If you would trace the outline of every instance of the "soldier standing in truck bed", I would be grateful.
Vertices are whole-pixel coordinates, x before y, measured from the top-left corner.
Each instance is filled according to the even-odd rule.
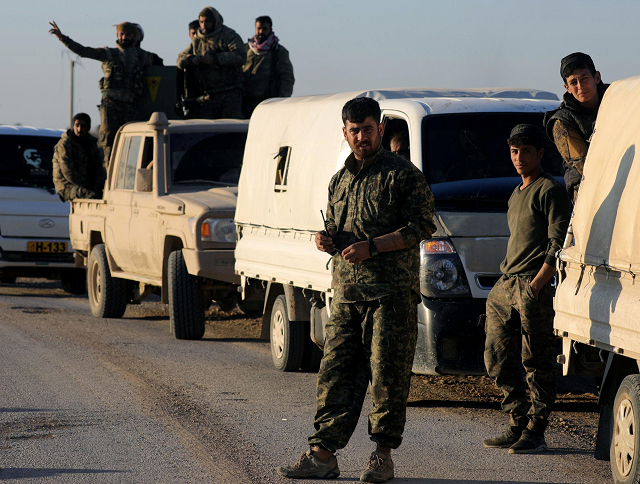
[[[255,20],[255,36],[249,39],[246,45],[247,60],[243,68],[244,76],[244,88],[243,111],[246,118],[250,118],[253,111],[260,102],[273,97],[288,97],[292,95],[295,78],[288,50],[280,44],[272,29],[272,19],[268,16],[261,16]]]
[[[51,22],[50,33],[56,37],[73,52],[80,56],[101,61],[104,75],[99,84],[102,95],[102,100],[99,107],[101,120],[99,138],[104,150],[105,166],[108,166],[110,156],[116,133],[121,126],[127,122],[140,120],[138,104],[144,88],[144,71],[147,66],[156,65],[163,65],[162,59],[155,54],[144,50],[138,46],[142,33],[136,23],[124,22],[117,25],[117,34],[116,47],[92,48],[81,45],[62,33],[55,22]]]
[[[223,19],[219,12],[212,7],[206,7],[199,13],[199,20],[200,28],[187,49],[180,53],[177,59],[177,64],[180,69],[186,69],[185,76],[193,75],[202,94],[195,99],[187,99],[184,106],[190,109],[195,102],[199,107],[199,117],[207,119],[229,118],[236,119],[242,119],[242,67],[246,60],[246,54],[241,37],[233,30],[223,25]]]

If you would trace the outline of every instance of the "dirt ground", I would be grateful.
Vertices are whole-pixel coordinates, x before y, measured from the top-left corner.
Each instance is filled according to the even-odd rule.
[[[500,408],[501,395],[489,377],[481,376],[445,376],[413,375],[409,401],[409,406],[445,406],[464,413],[467,408]],[[550,421],[550,428],[558,432],[571,433],[585,442],[595,445],[598,421],[597,390],[593,378],[558,377],[558,397]],[[261,325],[261,318],[259,314],[244,315],[238,308],[225,313],[214,303],[206,312],[206,337],[217,338],[256,339],[260,337]],[[2,293],[18,291],[42,295],[60,294],[65,297],[73,297],[64,293],[57,282],[38,279],[18,279],[17,284],[1,285]],[[130,305],[123,317],[128,318],[155,317],[168,319],[168,307],[160,303],[158,296],[152,296],[138,305]]]

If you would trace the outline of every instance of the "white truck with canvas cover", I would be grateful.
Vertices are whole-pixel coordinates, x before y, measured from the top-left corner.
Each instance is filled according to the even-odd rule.
[[[635,280],[640,271],[640,164],[637,160],[640,143],[640,76],[615,82],[608,88],[600,106],[571,225],[574,237],[574,245],[567,244],[559,254],[559,285],[556,292],[554,325],[556,334],[563,337],[563,353],[559,358],[565,374],[593,375],[602,379],[600,389],[601,416],[596,447],[596,459],[610,459],[614,483],[640,483],[640,325],[637,318],[640,313],[640,281]]]
[[[118,131],[111,157],[102,200],[73,200],[70,218],[70,233],[74,248],[83,255],[88,268],[87,279],[90,306],[93,314],[100,317],[122,317],[128,303],[136,303],[151,293],[161,293],[162,301],[169,304],[171,330],[178,339],[199,339],[205,334],[204,311],[213,299],[224,308],[235,307],[238,296],[237,285],[241,279],[234,274],[233,250],[235,243],[234,216],[238,182],[246,137],[247,122],[239,120],[207,120],[169,121],[163,113],[154,113],[148,122],[127,123]]]
[[[410,159],[425,175],[435,198],[437,231],[430,242],[421,244],[421,303],[418,307],[419,331],[414,368],[416,373],[483,373],[484,326],[480,323],[489,291],[500,276],[499,266],[505,255],[509,233],[506,216],[507,200],[520,180],[510,160],[507,142],[510,130],[518,123],[541,124],[543,113],[558,106],[557,95],[542,91],[501,89],[435,90],[421,89],[391,89],[269,100],[260,104],[251,118],[240,182],[236,219],[238,238],[236,249],[236,273],[241,276],[244,298],[264,298],[263,337],[270,337],[274,365],[283,371],[317,367],[324,338],[324,323],[328,320],[332,295],[330,255],[317,251],[313,235],[324,228],[320,211],[326,209],[329,182],[351,151],[342,133],[341,109],[348,100],[361,95],[379,100],[385,129],[382,144],[388,150],[392,136],[407,131],[410,142]],[[554,175],[561,175],[561,159],[551,146],[543,166]]]
[[[75,268],[74,253],[69,238],[69,203],[61,201],[55,191],[52,179],[52,160],[55,146],[64,131],[20,126],[0,126],[0,283],[14,283],[17,277],[42,277],[61,280],[63,289],[74,294],[82,294],[85,290],[84,270]]]

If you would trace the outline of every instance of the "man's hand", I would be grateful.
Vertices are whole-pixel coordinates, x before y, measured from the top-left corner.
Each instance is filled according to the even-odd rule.
[[[54,35],[60,40],[62,40],[63,35],[56,23],[57,22],[54,21],[50,22],[50,24],[53,28],[48,32],[52,35]]]
[[[342,251],[341,256],[348,262],[353,264],[357,264],[362,262],[370,257],[370,250],[368,241],[361,241],[363,242],[358,242],[351,245]]]
[[[216,63],[215,60],[215,58],[209,55],[205,55],[203,56],[199,56],[198,59],[201,64],[212,65]]]
[[[325,235],[321,232],[317,232],[315,235],[315,240],[316,246],[318,250],[324,252],[331,253],[335,251],[335,245],[333,241],[332,237]],[[329,233],[330,235],[334,235],[334,230],[330,228]]]
[[[534,299],[538,300],[538,297],[543,285],[536,284],[536,282],[534,279],[530,284],[531,290],[534,297]]]

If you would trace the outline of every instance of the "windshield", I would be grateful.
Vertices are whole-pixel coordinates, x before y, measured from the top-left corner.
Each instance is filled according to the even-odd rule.
[[[247,133],[230,132],[224,133],[211,133],[194,132],[190,133],[170,133],[170,164],[172,184],[187,185],[220,185],[229,186],[238,184]]]
[[[438,206],[445,207],[483,208],[492,207],[506,209],[506,204],[513,190],[521,181],[511,161],[509,148],[506,142],[513,127],[521,123],[527,123],[542,127],[543,113],[482,113],[472,114],[430,115],[423,119],[423,170],[432,190]],[[544,170],[557,177],[561,177],[563,173],[561,157],[551,141],[547,140],[543,162]]]
[[[23,186],[43,188],[53,191],[52,170],[52,161],[55,144],[61,139],[56,137],[35,136],[1,135],[0,140],[0,186],[10,186],[14,187]]]

